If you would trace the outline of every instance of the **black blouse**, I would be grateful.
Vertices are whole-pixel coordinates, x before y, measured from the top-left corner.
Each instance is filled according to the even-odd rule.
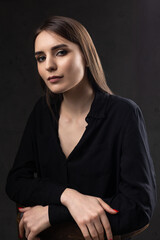
[[[67,221],[74,221],[69,211],[60,201],[60,197],[63,191],[67,188],[75,189],[83,194],[95,196],[101,198],[113,208],[119,210],[119,213],[112,215],[106,212],[108,218],[114,235],[130,232],[138,229],[149,223],[153,213],[157,199],[155,172],[152,159],[150,153],[144,119],[140,108],[135,102],[130,99],[115,95],[111,95],[101,90],[96,90],[94,99],[89,112],[85,119],[88,124],[79,142],[67,158],[63,152],[60,143],[58,135],[58,124],[53,118],[46,102],[45,96],[40,97],[36,103],[28,119],[13,166],[8,175],[6,187],[6,191],[8,195],[12,200],[25,206],[45,205],[49,205],[49,219],[52,226],[56,223]],[[54,102],[52,102],[52,108],[58,120],[59,112],[55,106]]]

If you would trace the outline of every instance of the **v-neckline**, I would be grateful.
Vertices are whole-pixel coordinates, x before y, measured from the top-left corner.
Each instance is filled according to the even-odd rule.
[[[88,124],[85,129],[81,137],[78,142],[72,150],[68,156],[67,158],[65,154],[63,151],[63,149],[62,149],[60,140],[58,132],[58,126],[60,115],[59,115],[61,103],[61,100],[58,104],[57,115],[57,139],[59,148],[62,155],[67,162],[69,159],[80,145],[84,139],[86,135],[89,125],[89,120],[91,116],[91,114],[93,110],[96,98],[96,92],[95,90],[95,95],[90,107],[90,109],[88,113],[85,118],[85,120]]]
[[[87,125],[80,139],[73,149],[72,150],[68,156],[67,158],[61,146],[61,144],[58,132],[58,125],[57,128],[57,132],[58,144],[62,154],[67,162],[70,157],[75,151],[81,143],[83,140],[87,130],[88,126],[89,125]]]

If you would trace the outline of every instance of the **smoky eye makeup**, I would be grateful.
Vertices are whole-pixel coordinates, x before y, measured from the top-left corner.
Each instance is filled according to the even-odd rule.
[[[57,51],[56,55],[62,56],[67,54],[68,52],[68,51],[63,49],[58,51]]]
[[[43,62],[45,60],[45,56],[37,56],[39,57],[35,57],[37,62]]]
[[[59,56],[64,56],[69,52],[67,50],[63,49],[62,50],[58,50],[56,54],[54,55]],[[35,57],[36,59],[36,61],[41,62],[42,62],[47,58],[44,56],[39,56]]]
[[[51,49],[53,55],[61,57],[67,55],[69,51],[70,50],[66,49],[63,49],[67,47],[68,48],[68,46],[63,44],[62,44],[64,48],[61,49],[58,49],[59,48],[62,46],[60,45],[58,45],[52,48]],[[37,51],[39,52],[35,52],[35,57],[36,61],[40,63],[44,61],[46,59],[44,52],[42,51]],[[56,49],[57,47],[57,50],[58,51],[55,51]],[[43,53],[44,55],[42,55]]]

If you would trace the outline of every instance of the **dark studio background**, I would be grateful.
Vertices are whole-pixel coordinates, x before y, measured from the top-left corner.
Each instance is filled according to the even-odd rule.
[[[75,18],[79,21],[86,27],[92,38],[99,55],[107,78],[108,84],[114,93],[134,100],[141,108],[145,119],[151,153],[156,171],[158,194],[159,200],[160,165],[159,161],[160,151],[160,124],[160,47],[160,4],[159,0],[127,0],[81,1],[70,0],[52,1],[47,0],[43,1],[16,1],[0,1],[0,84],[1,88],[0,95],[0,154],[1,158],[0,163],[0,176],[1,180],[0,189],[0,239],[7,240],[11,239],[16,240],[17,236],[16,213],[15,203],[10,200],[5,193],[5,186],[7,174],[13,163],[27,119],[31,111],[34,104],[41,94],[41,90],[37,79],[36,66],[33,53],[33,47],[32,42],[34,31],[41,23],[46,18],[51,15],[62,15]],[[160,240],[160,232],[158,228],[160,216],[160,208],[158,202],[155,211],[148,229],[133,239],[142,240]]]

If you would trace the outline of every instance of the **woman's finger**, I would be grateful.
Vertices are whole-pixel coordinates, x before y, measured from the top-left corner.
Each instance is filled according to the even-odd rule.
[[[30,232],[28,236],[27,240],[40,240],[40,238],[36,236],[34,236],[33,232]]]
[[[30,231],[29,229],[24,227],[25,231],[25,235],[27,239],[28,239],[28,238]]]
[[[100,218],[98,220],[94,222],[95,227],[98,233],[99,238],[100,240],[104,240],[104,229],[101,221]]]
[[[18,208],[20,212],[24,212],[30,210],[32,208],[30,207],[26,207],[22,208],[20,207]]]
[[[105,212],[101,214],[100,218],[104,228],[107,238],[109,240],[113,239],[112,230],[111,231],[111,226],[107,217],[105,213]]]
[[[24,229],[25,231],[24,226],[23,217],[22,217],[19,223],[19,232],[20,238],[23,238],[24,236]]]
[[[92,240],[92,239],[89,233],[88,229],[86,225],[82,225],[81,227],[79,224],[79,227],[82,233],[85,240]]]
[[[91,238],[95,240],[99,240],[98,233],[95,227],[94,223],[91,222],[87,224],[87,227],[91,236]]]
[[[119,212],[118,210],[112,208],[100,198],[97,198],[99,202],[104,209],[111,214],[115,214]]]

